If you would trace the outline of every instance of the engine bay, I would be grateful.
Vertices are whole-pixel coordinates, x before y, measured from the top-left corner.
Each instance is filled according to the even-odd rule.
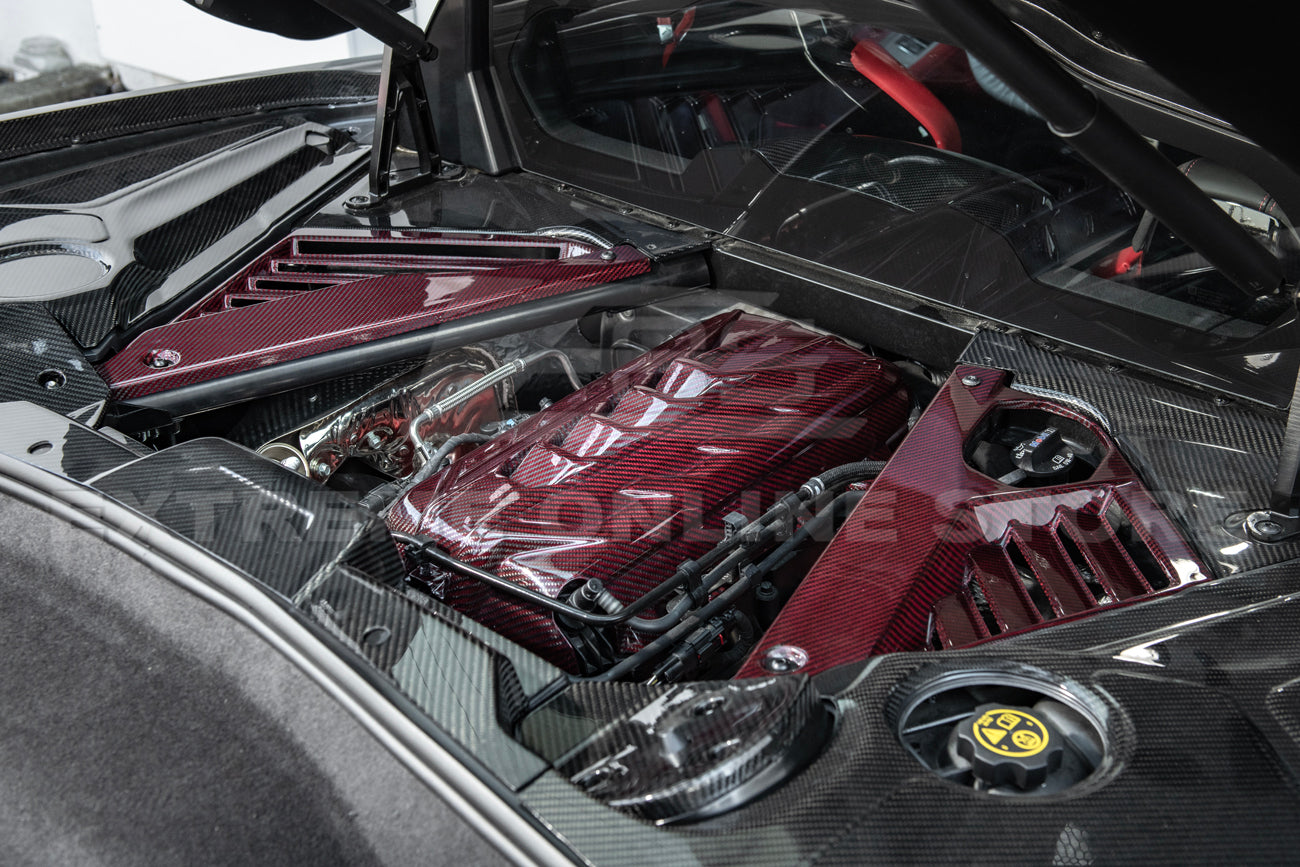
[[[1189,860],[1275,841],[1294,813],[1300,663],[1288,652],[1300,554],[1300,463],[1295,292],[1300,265],[1296,174],[1062,4],[833,3],[813,10],[746,0],[696,5],[444,2],[424,32],[366,0],[355,3],[394,24],[385,61],[302,69],[160,90],[0,120],[0,488],[25,503],[15,580],[40,607],[9,606],[34,633],[110,602],[150,624],[149,594],[167,581],[239,629],[242,660],[281,655],[436,793],[477,791],[468,809],[496,830],[511,814],[589,863],[738,863],[760,851],[787,861],[1123,860],[1143,846]],[[276,677],[255,677],[224,646],[200,648],[227,681],[286,709]],[[23,638],[27,655],[85,699],[83,670]],[[133,581],[80,552],[85,530],[134,559]],[[100,643],[113,666],[137,635],[129,626]],[[49,537],[51,557],[77,580],[53,579],[31,550]],[[1223,806],[1215,823],[1185,810],[1186,791]],[[156,669],[145,664],[112,699],[131,699]],[[297,744],[336,736],[311,718]],[[165,636],[188,640],[186,619],[166,619]]]
[[[217,436],[365,508],[388,533],[402,560],[401,593],[424,604],[448,607],[580,678],[673,681],[820,672],[879,653],[970,646],[1177,589],[1210,575],[1126,460],[1096,408],[1019,391],[1004,371],[960,364],[937,370],[895,348],[868,346],[771,308],[772,293],[692,286],[701,269],[612,243],[585,229],[557,227],[526,233],[305,230],[276,245],[172,321],[144,332],[99,367],[115,398],[137,409],[112,420],[121,427],[166,414],[170,425],[133,432],[153,447]],[[636,286],[651,301],[607,305],[572,319],[546,299]],[[299,363],[328,369],[340,355],[349,372],[286,391],[263,374]],[[513,331],[494,311],[532,301],[546,311],[537,327]],[[490,322],[482,339],[455,340],[457,323]],[[429,332],[446,338],[416,354],[401,341]]]

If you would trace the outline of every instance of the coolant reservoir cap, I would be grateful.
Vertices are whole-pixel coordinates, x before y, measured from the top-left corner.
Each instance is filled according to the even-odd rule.
[[[979,706],[973,714],[957,726],[956,735],[958,755],[970,761],[975,777],[986,784],[994,787],[1012,784],[1023,790],[1035,788],[1045,782],[1049,774],[1060,766],[1063,750],[1062,736],[1051,728],[1046,717],[1035,714],[1031,708],[988,704]]]

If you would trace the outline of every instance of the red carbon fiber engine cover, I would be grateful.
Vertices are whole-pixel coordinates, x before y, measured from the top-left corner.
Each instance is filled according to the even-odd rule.
[[[669,576],[680,562],[700,556],[722,537],[722,517],[735,510],[752,519],[782,494],[829,467],[860,459],[886,457],[889,441],[904,428],[910,402],[896,369],[835,339],[780,321],[734,311],[708,320],[549,407],[416,487],[389,512],[392,529],[426,537],[453,556],[555,598],[579,579],[600,578],[615,597],[627,604]],[[442,598],[452,606],[562,666],[574,670],[577,658],[548,612],[502,596],[469,579],[447,575]]]

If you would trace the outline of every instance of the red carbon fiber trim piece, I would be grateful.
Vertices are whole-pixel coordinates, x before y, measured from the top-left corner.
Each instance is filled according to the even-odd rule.
[[[497,269],[531,261],[562,260],[598,252],[596,246],[547,236],[477,233],[379,231],[294,234],[280,242],[177,319],[194,318],[253,303],[385,274],[418,273],[458,273]]]
[[[822,470],[848,461],[887,455],[886,443],[904,427],[909,403],[897,371],[888,363],[791,324],[741,312],[712,318],[562,400],[428,480],[396,504],[388,519],[394,530],[426,536],[454,556],[555,598],[574,581],[597,577],[625,604],[667,578],[682,561],[700,556],[721,538],[723,516],[734,510],[752,519],[781,495]],[[560,665],[574,670],[574,654],[550,614],[498,595],[469,580],[448,575],[443,596],[451,605]]]
[[[809,655],[802,673],[814,673],[876,654],[923,649],[938,623],[938,644],[951,647],[986,639],[992,635],[969,587],[974,579],[992,615],[1010,631],[1084,615],[1101,605],[1149,594],[1151,589],[1100,517],[1110,508],[1119,509],[1137,544],[1152,556],[1146,567],[1160,571],[1171,590],[1209,574],[1103,431],[1068,409],[1009,390],[1005,372],[966,366],[957,368],[741,668],[738,677],[769,676],[760,663],[767,650],[778,645],[796,645]],[[1035,489],[1015,489],[984,476],[967,465],[962,451],[973,429],[995,407],[1041,407],[1089,426],[1108,450],[1092,479],[1082,483]],[[1114,594],[1101,598],[1061,558],[1072,554],[1048,537],[1062,527],[1082,558],[1106,574]],[[1008,554],[1014,547],[1046,595],[1047,617],[1028,595]],[[969,375],[980,381],[974,388],[960,384]]]
[[[116,399],[125,400],[412,331],[649,272],[651,262],[630,246],[615,247],[611,260],[567,242],[524,237],[543,257],[535,259],[492,255],[515,243],[507,237],[484,239],[445,238],[401,238],[401,243],[444,243],[465,252],[479,243],[489,257],[473,261],[469,256],[408,258],[403,256],[380,257],[384,268],[417,271],[370,276],[356,270],[374,264],[375,256],[336,256],[306,263],[321,272],[292,271],[293,280],[305,282],[311,291],[293,292],[277,272],[274,292],[256,282],[277,260],[277,248],[176,321],[147,331],[98,368]],[[255,304],[232,306],[242,298]],[[316,239],[296,238],[295,244]]]

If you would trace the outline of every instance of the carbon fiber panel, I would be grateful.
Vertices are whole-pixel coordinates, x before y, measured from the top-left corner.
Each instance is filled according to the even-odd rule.
[[[25,179],[3,190],[2,198],[5,204],[54,205],[88,202],[148,179],[248,137],[282,127],[282,123],[264,122],[245,124],[155,146],[143,152],[135,151],[99,160],[92,167],[76,168],[31,180]],[[48,212],[31,211],[34,216]]]
[[[379,82],[379,74],[354,70],[319,69],[258,76],[140,94],[128,94],[64,108],[22,115],[0,122],[0,158],[7,158],[181,124],[243,116],[257,112],[309,105],[364,104],[375,100]]]
[[[559,402],[415,488],[395,505],[388,520],[395,529],[426,537],[456,557],[556,599],[574,582],[597,578],[625,605],[657,585],[683,560],[701,556],[723,536],[722,516],[735,509],[753,520],[778,497],[831,466],[888,454],[886,444],[904,425],[908,399],[894,367],[839,342],[782,321],[735,312],[711,318]],[[472,580],[447,580],[444,600],[572,671],[577,661],[549,612],[489,593]]]
[[[511,788],[518,788],[544,771],[547,763],[510,737],[499,721],[497,660],[505,657],[528,695],[538,691],[560,674],[529,654],[502,651],[505,643],[447,609],[434,605],[420,605],[389,590],[353,576],[347,569],[335,569],[325,580],[295,601],[307,614],[350,645],[435,723]]]
[[[1211,571],[1221,577],[1300,557],[1300,540],[1269,544],[1250,543],[1224,529],[1224,521],[1230,513],[1265,508],[1286,423],[1282,416],[1237,403],[1222,403],[1188,390],[1176,390],[1120,369],[1105,368],[1037,347],[1021,338],[985,330],[977,335],[963,356],[966,362],[1008,370],[1014,374],[1013,385],[1047,389],[1086,402],[1105,415],[1113,434],[1168,514],[1183,524]]]
[[[526,802],[558,834],[594,863],[812,864],[919,863],[1035,864],[1171,863],[1285,859],[1300,837],[1294,821],[1300,802],[1281,756],[1295,756],[1295,744],[1266,737],[1243,707],[1214,688],[1218,675],[1190,652],[1167,672],[1074,655],[1035,654],[1023,649],[1014,656],[969,652],[948,655],[941,666],[934,657],[899,655],[884,658],[837,698],[842,714],[839,730],[815,764],[765,799],[719,819],[672,830],[656,829],[599,807],[555,773],[548,773],[525,791]],[[1092,781],[1053,798],[1019,799],[979,794],[932,776],[903,748],[883,707],[900,682],[963,669],[1043,673],[1049,683],[1074,683],[1111,707],[1107,733],[1113,762]],[[1297,666],[1279,663],[1237,694],[1264,695],[1263,684],[1285,681]],[[590,686],[574,688],[570,712],[582,718],[589,700],[599,706]],[[1213,805],[1213,810],[1190,809],[1189,801]],[[595,722],[611,711],[597,711],[586,717]]]
[[[94,480],[95,488],[199,544],[290,599],[355,545],[391,543],[384,533],[374,537],[375,519],[371,513],[336,493],[233,444],[219,439],[197,439],[142,458]],[[395,575],[390,571],[376,575],[381,580]],[[388,561],[391,567],[397,554],[394,548]]]
[[[68,414],[94,403],[107,400],[109,393],[107,386],[60,326],[40,304],[0,304],[0,369],[5,373],[0,379],[0,401],[25,400],[63,414]]]
[[[651,264],[630,247],[618,247],[609,261],[599,254],[523,265],[479,273],[422,275],[418,274],[372,277],[271,302],[180,321],[149,330],[100,367],[119,398],[127,400],[244,371],[392,336],[648,272]],[[157,366],[151,362],[159,352],[176,353],[173,364]]]
[[[962,634],[945,634],[961,620],[951,615],[952,595],[968,587],[979,569],[969,558],[1015,551],[1023,558],[1025,576],[1042,596],[1041,622],[1077,615],[1118,600],[1100,588],[1090,589],[1071,566],[1056,531],[1064,520],[1080,545],[1113,561],[1129,557],[1103,518],[1116,506],[1150,560],[1152,583],[1141,589],[1175,589],[1206,576],[1196,557],[1101,430],[1094,432],[1106,451],[1096,468],[1077,482],[1063,480],[1044,487],[1021,488],[979,473],[965,461],[981,424],[998,412],[1034,408],[1049,409],[1062,424],[1072,412],[1042,401],[1026,400],[1006,387],[1006,375],[986,368],[959,366],[951,376],[800,585],[739,672],[739,677],[762,677],[764,653],[779,645],[794,645],[806,654],[805,672],[818,672],[874,654],[922,649],[937,625],[942,645],[961,645],[986,638],[991,630],[973,610]],[[1019,592],[1020,572],[1007,560],[1008,591]],[[1101,559],[1093,557],[1091,573],[1121,579],[1121,569],[1100,570]],[[1035,623],[1021,621],[1008,629],[1031,628]]]

